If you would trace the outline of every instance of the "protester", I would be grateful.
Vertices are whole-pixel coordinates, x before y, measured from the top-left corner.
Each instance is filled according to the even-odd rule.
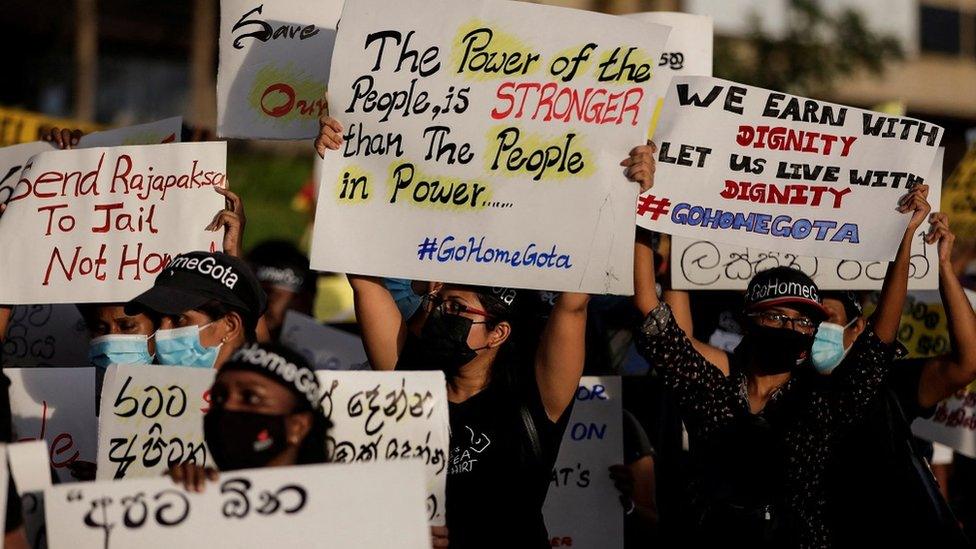
[[[520,327],[520,296],[516,290],[447,284],[425,298],[425,319],[411,361],[418,360],[423,368],[443,370],[447,379],[451,436],[447,489],[447,529],[435,529],[435,546],[449,544],[454,548],[483,547],[550,547],[542,512],[552,470],[586,358],[584,346],[588,294],[565,293],[559,296],[542,331]],[[407,367],[401,360],[409,331],[393,297],[380,277],[348,276],[355,293],[356,311],[369,361],[376,371]],[[325,115],[320,122],[320,134],[313,144],[321,157],[342,145],[342,128],[338,121]],[[638,182],[650,177],[649,148],[641,145],[623,163],[628,178]]]
[[[218,471],[324,463],[327,461],[326,440],[328,429],[332,426],[321,410],[321,391],[314,371],[301,355],[281,346],[251,343],[238,350],[223,366],[217,374],[210,391],[211,405],[204,418],[204,431],[207,447],[217,469],[207,468],[195,463],[184,463],[169,470],[173,480],[190,491],[203,492],[207,480],[217,480]]]
[[[133,315],[143,313],[158,319],[159,328],[155,334],[155,351],[157,364],[211,368],[220,368],[243,344],[257,341],[257,326],[266,306],[266,296],[259,282],[244,261],[224,253],[198,251],[179,255],[158,275],[152,288],[141,294],[125,305],[126,314]]]
[[[702,487],[697,504],[701,528],[690,535],[698,542],[765,547],[829,547],[832,537],[825,509],[824,469],[840,433],[861,417],[884,381],[892,355],[901,312],[906,296],[911,243],[916,229],[928,216],[927,186],[919,184],[900,201],[898,213],[912,213],[894,262],[889,265],[879,305],[866,331],[850,351],[847,365],[830,376],[821,376],[808,364],[817,326],[830,315],[821,303],[816,285],[800,271],[782,268],[761,272],[750,281],[746,296],[746,337],[731,355],[690,338],[690,318],[677,322],[678,311],[658,299],[649,233],[639,229],[635,249],[635,303],[647,317],[637,335],[638,350],[662,375],[665,383],[676,396],[691,439],[691,448],[702,475]]]
[[[246,259],[268,297],[268,306],[263,316],[272,340],[277,341],[284,323],[286,312],[292,310],[308,315],[312,314],[316,288],[316,276],[309,268],[309,258],[291,243],[281,240],[269,240],[259,244],[248,252]]]
[[[624,408],[623,413],[623,433],[624,463],[610,466],[610,476],[619,492],[624,515],[624,549],[635,549],[654,545],[657,541],[657,531],[659,519],[656,502],[656,496],[654,452],[647,434],[635,416]]]

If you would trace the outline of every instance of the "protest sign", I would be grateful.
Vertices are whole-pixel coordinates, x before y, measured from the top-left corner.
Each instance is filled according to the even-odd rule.
[[[11,261],[0,262],[0,303],[17,304],[99,302],[125,302],[152,285],[156,276],[177,253],[193,250],[214,250],[220,241],[220,235],[203,230],[224,206],[224,198],[212,190],[225,185],[226,143],[179,143],[173,144],[118,147],[46,152],[35,156],[22,171],[20,181],[0,221],[0,248]]]
[[[553,546],[585,548],[623,548],[623,511],[618,492],[609,476],[608,467],[623,463],[623,424],[621,398],[621,382],[619,377],[587,377],[582,378],[576,394],[574,407],[557,458],[543,511]]]
[[[168,143],[180,141],[182,121],[181,116],[155,122],[96,132],[82,136],[75,148],[81,148]],[[0,148],[0,204],[5,204],[12,195],[22,169],[31,157],[42,152],[57,150],[55,145],[42,141],[35,141],[7,147]]]
[[[619,164],[635,146],[644,143],[655,100],[651,92],[654,71],[667,37],[668,28],[613,16],[521,2],[482,0],[460,3],[448,0],[361,0],[345,3],[329,85],[331,112],[345,128],[341,150],[329,152],[322,167],[311,255],[311,266],[317,270],[497,286],[622,294],[632,293],[632,256],[634,185],[625,180]]]
[[[280,338],[281,343],[305,357],[314,369],[341,370],[360,369],[367,359],[361,338],[334,328],[320,324],[315,319],[295,311],[288,311],[285,316]]]
[[[82,316],[74,304],[55,304],[53,305],[25,305],[13,307],[7,331],[6,338],[0,346],[2,362],[7,367],[89,366],[89,337]]]
[[[638,223],[645,228],[671,234],[796,254],[800,256],[877,261],[892,260],[910,217],[895,212],[899,199],[914,185],[927,182],[944,129],[919,120],[876,113],[706,77],[674,77],[664,104],[656,140],[659,147],[654,187],[638,199]]]
[[[44,440],[48,446],[47,459],[61,483],[74,480],[69,467],[80,462],[86,462],[94,466],[97,448],[97,423],[95,413],[95,372],[93,367],[81,368],[5,368],[4,372],[10,380],[9,394],[13,425],[19,441]]]
[[[670,81],[670,76],[683,75],[711,76],[713,63],[713,25],[711,17],[678,12],[644,12],[624,16],[640,21],[667,26],[671,28],[666,47],[661,54],[657,64],[658,77],[654,79],[652,86],[653,93],[658,99],[653,115],[651,126],[648,135],[648,140],[653,137]]]
[[[99,480],[158,476],[173,466],[186,462],[209,465],[209,455],[205,447],[203,431],[203,415],[209,407],[209,392],[215,373],[214,369],[165,366],[126,366],[114,365],[107,368],[102,389],[98,433],[97,476]]]
[[[368,461],[415,460],[424,464],[426,473],[425,489],[428,519],[432,525],[443,525],[445,520],[444,509],[449,440],[448,404],[443,372],[360,372],[318,371],[317,376],[324,391],[323,412],[334,424],[327,438],[327,450],[331,462],[344,463]]]
[[[951,350],[948,332],[948,323],[940,294],[937,290],[911,291],[907,295],[899,326],[897,339],[907,350],[906,358],[923,358],[946,354]],[[874,292],[868,295],[864,308],[864,316],[868,317],[875,311],[879,298],[879,292]]]
[[[952,229],[961,241],[971,241],[976,240],[976,146],[971,146],[964,157],[945,181],[942,203],[942,211],[948,214]]]
[[[316,136],[319,128],[318,120],[326,111],[326,87],[342,0],[279,0],[260,2],[245,0],[220,0],[221,18],[219,45],[219,68],[217,77],[218,135],[224,137],[285,139],[304,139]]]
[[[160,549],[176,547],[286,547],[323,546],[352,549],[429,549],[429,530],[424,520],[423,469],[418,463],[372,463],[348,465],[311,465],[292,467],[274,467],[223,473],[217,481],[209,482],[203,493],[189,493],[168,478],[143,479],[124,482],[101,482],[52,487],[45,492],[49,541],[53,549],[80,547]]]
[[[43,440],[29,441],[6,445],[10,474],[21,502],[21,510],[24,521],[24,532],[27,538],[28,546],[35,549],[43,549],[47,547],[45,529],[43,491],[52,485],[48,460],[48,446]]]
[[[851,259],[840,260],[831,258],[803,257],[791,252],[780,252],[768,250],[758,250],[732,244],[674,236],[671,240],[671,284],[675,289],[688,290],[706,289],[727,290],[745,290],[750,279],[757,273],[767,269],[783,266],[799,269],[811,277],[821,290],[880,290],[887,270],[888,261],[859,261]],[[937,243],[925,244],[924,237],[929,227],[926,221],[919,229],[912,242],[911,262],[909,268],[909,290],[929,290],[939,288]],[[938,211],[942,193],[941,186],[944,149],[940,147],[927,180],[930,187],[928,202]]]

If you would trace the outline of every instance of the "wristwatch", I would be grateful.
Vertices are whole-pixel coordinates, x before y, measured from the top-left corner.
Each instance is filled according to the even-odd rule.
[[[672,314],[670,309],[666,303],[661,303],[649,312],[642,325],[641,329],[642,333],[648,336],[657,336],[664,332],[671,318]]]

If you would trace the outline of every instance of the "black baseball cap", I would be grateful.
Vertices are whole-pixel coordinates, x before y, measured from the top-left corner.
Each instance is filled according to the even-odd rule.
[[[196,251],[178,255],[156,278],[153,287],[125,304],[125,314],[135,314],[145,309],[163,315],[175,315],[200,307],[213,300],[246,312],[254,322],[264,313],[267,300],[266,295],[254,274],[243,260],[221,252]]]
[[[283,289],[295,293],[311,289],[314,278],[309,267],[309,259],[292,243],[282,240],[270,240],[261,243],[256,246],[247,254],[246,259],[251,266],[257,278],[262,284]]]
[[[781,305],[790,306],[805,311],[818,321],[829,317],[829,312],[823,307],[818,288],[814,282],[805,274],[799,270],[787,267],[778,267],[757,273],[750,281],[745,296],[745,311],[750,312]]]

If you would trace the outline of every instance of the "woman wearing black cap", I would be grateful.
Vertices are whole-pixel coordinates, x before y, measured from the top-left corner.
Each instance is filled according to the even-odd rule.
[[[927,186],[919,185],[903,198],[897,211],[912,214],[894,262],[889,265],[878,309],[848,355],[847,364],[831,376],[819,376],[809,362],[818,325],[829,316],[820,299],[818,288],[804,273],[791,269],[775,269],[757,274],[750,282],[745,299],[746,337],[731,355],[693,339],[683,306],[672,309],[658,300],[649,232],[638,229],[635,251],[635,302],[646,318],[636,337],[637,347],[676,397],[691,439],[691,451],[701,473],[694,500],[700,527],[690,534],[694,542],[727,546],[776,547],[829,547],[833,537],[826,517],[825,468],[839,435],[861,418],[881,388],[894,353],[894,343],[906,294],[911,242],[916,230],[928,216]]]
[[[434,528],[435,545],[457,548],[488,547],[525,547],[546,548],[550,546],[542,512],[552,470],[584,364],[584,344],[588,295],[565,293],[558,298],[546,323],[538,329],[529,325],[538,317],[517,310],[522,306],[517,292],[511,289],[476,287],[448,284],[425,299],[421,335],[410,349],[406,348],[408,329],[392,296],[379,277],[349,276],[355,295],[355,306],[368,358],[374,369],[387,370],[406,367],[444,370],[447,380],[451,434],[446,500],[447,530]],[[641,181],[650,178],[651,147],[641,145],[623,162],[628,180]],[[342,144],[342,128],[336,119],[324,117],[315,147],[323,158],[326,149],[337,150]]]
[[[205,439],[214,463],[220,471],[267,467],[322,463],[327,462],[325,444],[329,423],[321,411],[319,385],[314,371],[300,355],[278,345],[249,344],[236,352],[217,374],[211,390],[211,406],[204,418]],[[194,464],[186,463],[170,470],[171,477],[189,490],[202,491],[206,480],[216,480],[217,471]]]

